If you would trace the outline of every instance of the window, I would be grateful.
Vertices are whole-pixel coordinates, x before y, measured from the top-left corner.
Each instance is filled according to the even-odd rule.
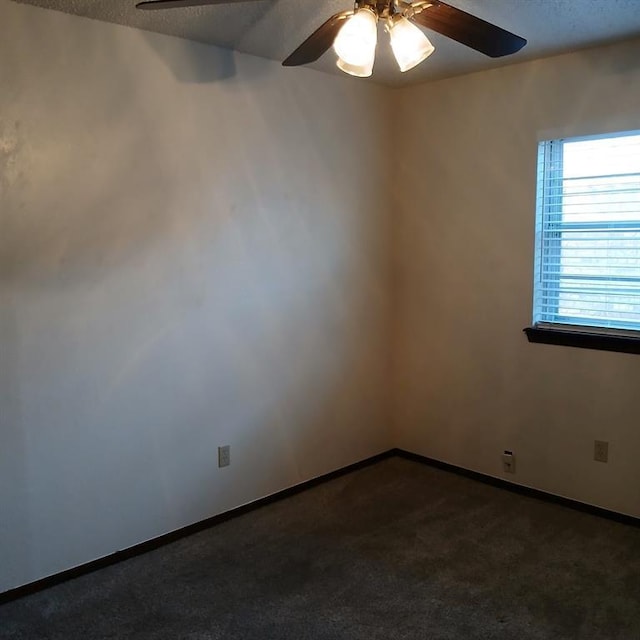
[[[563,139],[540,142],[538,153],[538,195],[537,204],[533,320],[535,329],[627,338],[640,342],[640,131],[610,135]]]

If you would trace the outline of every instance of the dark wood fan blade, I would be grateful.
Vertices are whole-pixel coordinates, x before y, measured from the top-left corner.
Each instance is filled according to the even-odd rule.
[[[414,4],[415,13],[411,16],[407,16],[413,21],[436,32],[453,39],[490,57],[501,57],[515,53],[524,47],[527,41],[523,38],[472,15],[438,0],[432,2]]]
[[[187,7],[226,4],[233,4],[241,2],[254,1],[258,0],[145,0],[136,4],[136,9],[147,10],[154,10],[176,8],[185,8]]]
[[[348,10],[334,15],[330,18],[310,36],[283,62],[283,66],[296,66],[308,64],[317,60],[331,47],[336,36],[341,27],[347,19],[353,15],[354,11]]]

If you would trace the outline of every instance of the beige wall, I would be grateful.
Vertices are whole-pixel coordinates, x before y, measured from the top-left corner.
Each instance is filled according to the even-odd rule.
[[[126,547],[390,448],[386,397],[388,362],[388,208],[382,180],[388,146],[378,124],[388,119],[385,90],[308,70],[282,69],[277,63],[0,0],[0,592]],[[217,445],[232,445],[232,467],[217,470]]]
[[[394,283],[395,341],[395,446],[495,476],[502,476],[500,455],[504,449],[513,449],[517,457],[517,473],[510,480],[640,517],[640,360],[635,356],[528,343],[521,330],[531,322],[533,243],[537,139],[550,135],[573,135],[640,128],[640,41],[422,85],[397,93],[400,117],[415,123],[399,131],[399,180],[393,206],[396,226]],[[609,464],[592,461],[594,438],[610,441]]]

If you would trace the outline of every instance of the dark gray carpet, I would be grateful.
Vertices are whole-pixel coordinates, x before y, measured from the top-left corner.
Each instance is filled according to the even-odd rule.
[[[394,457],[142,556],[0,607],[0,638],[5,639],[226,639],[261,640],[408,639],[640,639],[640,530],[519,495]]]

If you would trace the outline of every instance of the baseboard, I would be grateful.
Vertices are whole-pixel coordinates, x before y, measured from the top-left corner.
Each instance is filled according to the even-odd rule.
[[[511,482],[398,448],[394,448],[366,459],[298,484],[252,502],[192,524],[98,559],[15,588],[0,594],[0,605],[43,590],[66,581],[82,576],[125,560],[148,552],[236,517],[299,493],[318,485],[394,456],[399,457],[463,476],[496,487],[526,496],[550,502],[635,527],[640,527],[640,518],[620,513]]]
[[[401,449],[393,449],[391,453],[397,456],[459,475],[522,495],[550,502],[593,515],[631,526],[640,527],[640,518],[599,507],[537,489],[521,485],[499,478],[468,469]]]
[[[0,594],[0,605],[38,592],[61,583],[87,574],[159,548],[165,545],[252,511],[309,489],[318,485],[381,461],[395,455],[394,449],[384,452],[306,481],[249,503],[170,532],[120,551],[12,589]]]

